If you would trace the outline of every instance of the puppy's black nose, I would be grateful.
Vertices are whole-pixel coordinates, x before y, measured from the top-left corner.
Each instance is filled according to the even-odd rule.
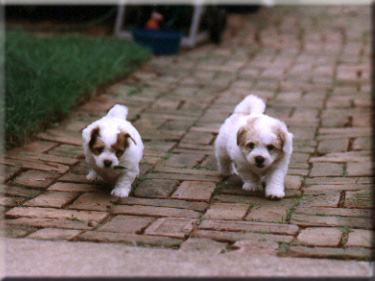
[[[261,156],[256,156],[255,158],[255,162],[258,164],[262,164],[264,162],[265,158]]]
[[[104,166],[107,168],[111,166],[112,165],[112,161],[108,160],[104,160]]]

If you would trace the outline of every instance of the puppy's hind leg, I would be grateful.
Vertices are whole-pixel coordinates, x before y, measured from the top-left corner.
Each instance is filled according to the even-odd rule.
[[[225,178],[231,176],[234,172],[234,167],[233,162],[228,153],[226,146],[227,141],[225,133],[221,132],[224,128],[222,127],[215,141],[215,154],[217,162],[218,169],[221,175]]]
[[[234,172],[234,166],[232,161],[229,156],[219,155],[216,156],[217,160],[217,163],[220,174],[224,177],[228,177],[232,175]]]

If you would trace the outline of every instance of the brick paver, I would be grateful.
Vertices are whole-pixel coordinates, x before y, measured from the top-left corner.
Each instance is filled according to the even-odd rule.
[[[203,250],[212,252],[215,254],[219,254],[223,251],[224,251],[227,245],[227,243],[218,242],[216,241],[204,238],[190,238],[183,242],[180,247],[180,250],[185,251],[190,251]]]
[[[271,255],[276,256],[278,252],[279,245],[277,242],[273,241],[266,241],[266,239],[258,241],[246,240],[237,241],[232,245],[232,249],[236,249],[236,251],[232,254],[241,253],[245,253],[253,255]]]
[[[179,218],[160,218],[152,224],[145,230],[145,234],[148,235],[165,236],[170,237],[181,238],[181,239],[185,238],[190,234],[193,229],[194,225],[196,221],[191,219]]]
[[[37,239],[48,240],[69,240],[80,234],[80,230],[72,230],[53,228],[46,228],[38,230],[37,231],[27,236],[27,238]]]
[[[277,6],[246,15],[232,14],[228,17],[227,28],[221,45],[205,44],[171,57],[159,56],[152,58],[145,67],[134,72],[122,81],[110,86],[103,94],[87,102],[58,126],[41,133],[31,142],[0,157],[0,164],[3,169],[0,204],[5,212],[5,235],[18,238],[123,243],[139,247],[165,247],[180,251],[208,250],[216,255],[242,253],[264,255],[364,260],[372,260],[374,251],[373,234],[374,226],[372,136],[371,124],[370,57],[371,34],[369,6],[346,7],[342,6]],[[241,183],[236,176],[223,181],[218,172],[214,154],[214,142],[221,124],[239,102],[250,93],[258,95],[268,103],[266,113],[285,121],[294,136],[294,150],[285,183],[286,197],[280,201],[267,200],[262,192],[255,194],[241,189]],[[100,182],[90,183],[85,178],[87,170],[81,146],[81,131],[85,126],[103,115],[115,103],[123,103],[129,107],[129,118],[141,134],[145,145],[144,156],[140,166],[141,174],[134,184],[130,198],[110,197],[108,186]]]
[[[172,198],[189,200],[202,201],[208,202],[210,198],[216,187],[215,183],[209,182],[201,182],[187,181],[183,181],[174,194],[172,194]]]
[[[348,247],[361,247],[374,248],[375,240],[373,231],[358,229],[353,229],[348,235],[348,239],[346,245]]]
[[[202,218],[205,219],[220,219],[237,220],[241,220],[245,216],[247,212],[250,207],[248,204],[240,204],[236,203],[232,204],[224,203],[213,203]]]
[[[115,217],[111,220],[112,221],[106,223],[102,226],[98,228],[98,231],[114,232],[123,233],[139,233],[143,230],[150,224],[152,223],[154,219],[149,217],[144,217],[128,216],[120,215]]]
[[[175,180],[160,180],[156,179],[154,180],[146,180],[139,184],[137,188],[134,193],[136,197],[162,198],[168,198],[171,193],[175,190],[179,182]]]
[[[319,228],[307,228],[301,231],[299,235],[297,237],[297,241],[303,244],[311,246],[333,247],[337,247],[341,241],[342,231],[341,233],[340,229],[334,228],[328,228],[323,227]]]

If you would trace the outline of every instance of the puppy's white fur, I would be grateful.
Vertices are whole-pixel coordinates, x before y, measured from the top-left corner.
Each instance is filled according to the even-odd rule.
[[[86,127],[82,132],[84,154],[90,170],[86,178],[90,180],[102,179],[114,187],[110,194],[121,197],[127,197],[131,189],[131,186],[134,180],[139,173],[139,163],[142,157],[143,149],[143,145],[141,137],[136,129],[126,119],[128,111],[128,107],[121,105],[115,105],[108,113],[107,115]],[[121,168],[126,166],[126,169]]]
[[[227,118],[219,130],[219,134],[215,142],[215,153],[219,170],[223,176],[229,176],[233,174],[238,174],[244,182],[243,189],[253,191],[262,190],[262,181],[265,180],[265,194],[268,199],[280,199],[285,196],[284,187],[284,179],[286,175],[292,151],[292,141],[293,135],[289,133],[285,124],[279,120],[263,114],[265,110],[265,103],[261,99],[254,95],[249,95],[241,102],[236,107],[233,114]]]

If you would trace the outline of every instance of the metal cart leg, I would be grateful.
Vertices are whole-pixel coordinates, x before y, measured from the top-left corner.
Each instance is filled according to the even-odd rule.
[[[131,34],[129,31],[125,31],[121,29],[125,21],[125,5],[123,4],[119,4],[117,13],[116,18],[114,33],[115,35],[116,36],[120,38],[131,38]]]
[[[187,37],[183,37],[181,42],[181,46],[190,47],[192,47],[197,43],[205,40],[208,39],[208,32],[204,32],[198,33],[199,26],[201,19],[202,16],[205,9],[202,5],[196,4],[194,6],[194,10],[192,20],[189,31],[189,36]]]

